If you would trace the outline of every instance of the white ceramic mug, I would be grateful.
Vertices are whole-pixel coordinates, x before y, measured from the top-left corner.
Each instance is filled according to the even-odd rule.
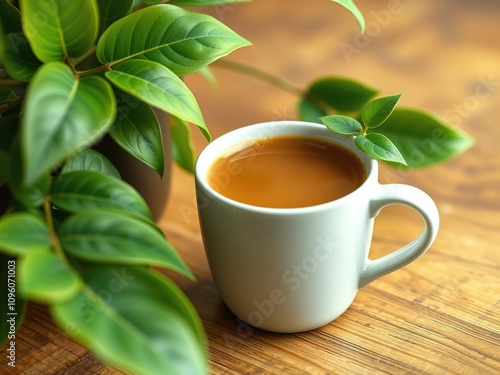
[[[212,141],[199,155],[195,169],[196,190],[200,223],[206,253],[214,280],[223,300],[232,312],[245,322],[262,329],[278,332],[297,332],[317,328],[334,320],[350,306],[358,290],[381,276],[407,265],[425,252],[434,240],[439,226],[439,215],[435,204],[427,194],[414,187],[398,184],[383,185],[378,183],[378,163],[356,148],[353,138],[334,134],[323,125],[294,121],[276,121],[248,126],[230,132]],[[230,199],[213,190],[207,182],[207,172],[214,161],[228,148],[240,142],[284,134],[290,134],[327,139],[352,151],[362,160],[366,171],[366,180],[357,190],[339,199],[315,206],[297,208],[266,208],[248,205]],[[409,244],[376,260],[368,259],[375,217],[383,207],[392,204],[402,204],[415,209],[424,219],[424,228],[421,234]],[[239,171],[234,167],[219,178],[229,178]]]

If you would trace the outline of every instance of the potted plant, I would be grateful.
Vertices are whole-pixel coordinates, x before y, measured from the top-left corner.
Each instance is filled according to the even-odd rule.
[[[207,369],[206,340],[200,319],[184,293],[166,275],[149,266],[167,268],[193,280],[193,275],[156,225],[149,206],[134,187],[120,179],[120,171],[96,147],[106,136],[136,159],[162,176],[165,166],[165,144],[169,142],[174,160],[186,170],[193,171],[194,158],[189,125],[194,124],[210,141],[210,134],[194,97],[181,78],[185,75],[206,70],[209,64],[250,43],[220,22],[206,14],[185,10],[183,6],[214,5],[245,0],[174,0],[170,1],[150,0],[92,0],[78,1],[0,0],[0,66],[4,75],[0,77],[0,187],[6,206],[0,206],[0,287],[2,291],[1,313],[13,319],[0,323],[0,341],[9,340],[21,323],[26,299],[48,305],[52,316],[61,329],[85,345],[104,362],[134,373],[205,373]],[[311,121],[322,121],[334,131],[357,136],[361,147],[375,157],[413,167],[429,165],[460,153],[470,145],[470,138],[423,111],[395,108],[399,95],[372,100],[378,91],[352,80],[339,77],[317,79],[306,89],[291,90],[299,94],[299,117]],[[218,64],[268,81],[290,90],[290,85],[281,79],[244,65],[221,60]],[[167,113],[170,120],[170,144],[158,119],[158,113]],[[337,0],[353,13],[363,28],[363,18],[351,0]]]

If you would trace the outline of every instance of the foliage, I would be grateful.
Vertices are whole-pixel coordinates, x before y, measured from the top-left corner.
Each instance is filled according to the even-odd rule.
[[[357,146],[372,157],[385,162],[394,167],[415,169],[431,166],[460,155],[473,145],[473,139],[463,131],[447,124],[431,113],[416,108],[395,108],[402,94],[374,99],[380,91],[363,83],[349,78],[333,76],[320,78],[314,81],[304,89],[283,78],[241,63],[224,59],[213,63],[220,67],[236,71],[266,82],[284,90],[298,97],[297,110],[299,119],[304,121],[322,123],[334,132],[348,136],[355,136]]]
[[[192,172],[194,163],[190,124],[198,128],[209,141],[210,134],[194,96],[181,78],[196,71],[207,73],[208,65],[250,43],[216,19],[200,12],[185,10],[183,6],[214,5],[249,0],[170,0],[104,0],[59,1],[55,0],[0,0],[0,88],[0,193],[11,198],[10,205],[0,219],[0,287],[11,294],[0,303],[2,317],[15,310],[17,325],[21,324],[26,300],[31,300],[48,305],[54,319],[61,329],[88,347],[99,358],[113,366],[138,374],[201,374],[207,372],[206,338],[197,312],[182,291],[164,274],[148,267],[155,266],[171,270],[190,279],[195,277],[154,222],[148,205],[134,188],[120,179],[120,173],[106,157],[92,148],[107,134],[123,149],[161,175],[164,165],[161,129],[153,107],[170,114],[173,158],[183,168]],[[348,79],[332,77],[315,81],[306,91],[300,90],[299,117],[316,122],[320,117],[332,130],[357,135],[358,145],[376,157],[392,154],[380,144],[389,136],[410,166],[424,166],[457,154],[469,145],[468,138],[423,112],[406,109],[392,112],[393,106],[370,100],[378,91]],[[364,18],[351,0],[332,0],[350,11],[364,29]],[[0,324],[0,340],[11,339],[12,325]],[[364,124],[343,117],[324,117],[333,112],[341,115],[356,114]],[[429,157],[428,141],[438,139]],[[414,150],[419,152],[419,158],[406,158]],[[384,126],[371,131],[383,122]]]
[[[148,205],[134,188],[120,179],[120,174],[108,159],[91,148],[106,134],[130,154],[161,174],[164,168],[163,142],[160,125],[152,107],[168,112],[175,121],[174,146],[179,163],[189,170],[193,161],[188,126],[194,123],[209,141],[210,135],[195,98],[181,78],[250,43],[213,17],[156,1],[146,1],[135,8],[133,0],[46,1],[22,0],[17,3],[0,0],[0,62],[6,76],[0,88],[0,186],[12,196],[12,204],[0,220],[2,316],[14,311],[20,325],[26,299],[47,304],[56,323],[70,335],[90,348],[96,356],[114,366],[136,373],[202,374],[207,371],[206,338],[197,313],[183,292],[161,272],[148,268],[154,266],[171,270],[190,279],[194,276],[154,222]],[[15,332],[9,325],[1,324],[1,340],[10,339]],[[11,298],[3,298],[3,290],[12,291]]]
[[[472,138],[464,132],[445,123],[433,114],[415,108],[395,108],[402,94],[400,94],[373,99],[379,91],[356,81],[340,77],[329,77],[314,81],[303,94],[298,106],[299,115],[301,119],[324,124],[334,132],[355,137],[357,147],[376,159],[387,162],[391,165],[400,168],[419,168],[431,166],[457,156],[468,149],[473,143]]]

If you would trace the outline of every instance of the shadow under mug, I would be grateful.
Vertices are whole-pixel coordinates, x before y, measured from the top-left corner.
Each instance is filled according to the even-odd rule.
[[[378,163],[355,147],[353,138],[334,134],[323,125],[294,121],[276,121],[247,126],[230,132],[214,140],[200,154],[195,165],[195,176],[198,210],[204,247],[215,283],[225,304],[244,322],[261,329],[277,332],[299,332],[320,327],[336,319],[350,306],[358,290],[380,277],[406,265],[422,255],[434,241],[439,225],[439,215],[435,204],[428,195],[415,187],[399,184],[378,184]],[[232,200],[216,192],[207,182],[207,174],[213,162],[228,148],[240,142],[285,134],[321,138],[349,149],[363,162],[367,178],[358,189],[342,198],[319,205],[297,208],[269,208],[253,206]],[[422,233],[407,245],[376,260],[368,259],[375,217],[383,207],[392,204],[406,205],[417,211],[425,221]],[[227,170],[227,179],[238,170]]]

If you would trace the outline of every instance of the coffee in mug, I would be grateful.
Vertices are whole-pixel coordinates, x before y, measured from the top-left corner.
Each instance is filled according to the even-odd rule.
[[[350,306],[360,288],[387,274],[407,265],[426,252],[434,240],[439,227],[439,215],[435,204],[427,194],[417,188],[402,184],[379,184],[378,179],[378,163],[355,146],[354,138],[335,134],[322,125],[296,121],[279,121],[252,125],[234,130],[214,140],[200,153],[195,166],[196,191],[201,231],[206,254],[215,283],[224,302],[239,319],[255,327],[276,332],[298,332],[316,328],[335,320]],[[386,206],[393,204],[406,205],[417,211],[423,218],[422,233],[407,244],[377,259],[370,259],[369,255],[375,217]],[[304,154],[290,155],[289,150],[308,150]],[[335,174],[348,182],[333,182]],[[331,187],[323,189],[323,182],[330,180]],[[281,160],[281,163],[270,162],[268,158]],[[328,195],[324,190],[334,190],[334,195]],[[393,230],[398,232],[400,223],[396,223]],[[342,190],[333,185],[345,185]]]
[[[256,206],[275,208],[291,208],[317,205],[338,199],[356,190],[365,181],[366,173],[361,160],[348,149],[323,139],[291,135],[282,135],[243,142],[227,149],[213,164],[208,173],[208,183],[216,191],[233,200]]]

